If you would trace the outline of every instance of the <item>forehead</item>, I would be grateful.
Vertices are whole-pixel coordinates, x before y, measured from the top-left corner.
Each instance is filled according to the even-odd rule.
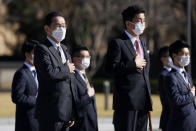
[[[79,52],[81,53],[79,54],[84,55],[89,55],[89,51],[85,50],[83,50]]]
[[[57,17],[53,17],[52,20],[52,24],[56,24],[55,25],[57,24],[64,25],[66,24],[65,19],[61,16],[55,16]]]
[[[178,53],[189,53],[189,49],[187,48],[182,48],[180,52]]]

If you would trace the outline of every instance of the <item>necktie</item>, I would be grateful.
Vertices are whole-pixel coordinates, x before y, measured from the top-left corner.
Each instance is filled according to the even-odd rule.
[[[66,62],[66,60],[65,55],[61,46],[58,46],[57,49],[61,58],[63,64],[67,63]]]
[[[189,83],[186,72],[184,71],[182,71],[182,73],[185,79],[186,83]]]
[[[33,76],[36,83],[38,89],[38,83],[37,74],[35,70],[32,70]]]
[[[87,86],[87,88],[90,88],[91,87],[87,77],[86,74],[82,74],[84,78],[84,80]]]
[[[135,40],[136,50],[136,51],[140,58],[141,56],[142,58],[142,54],[140,45],[138,40]]]

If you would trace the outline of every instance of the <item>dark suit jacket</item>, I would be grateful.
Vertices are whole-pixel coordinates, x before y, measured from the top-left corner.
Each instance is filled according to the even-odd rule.
[[[165,84],[165,79],[167,75],[170,72],[165,68],[163,68],[159,75],[158,81],[158,85],[160,86],[158,86],[160,97],[161,102],[162,106],[162,112],[160,120],[160,128],[164,131],[166,130],[168,119],[170,110],[169,108],[169,104],[167,96],[167,93],[165,87],[166,89]]]
[[[15,127],[15,131],[38,131],[38,123],[34,116],[35,112],[36,97],[37,91],[37,86],[31,71],[30,71],[26,65],[23,65],[15,74],[13,79],[12,88],[12,100],[16,105],[16,116]]]
[[[95,97],[89,97],[88,93],[87,92],[87,88],[86,84],[77,71],[76,70],[75,76],[76,80],[77,94],[77,103],[76,101],[77,112],[79,116],[79,117],[76,121],[75,125],[69,129],[71,130],[69,131],[98,131],[97,116],[96,106]]]
[[[74,75],[70,73],[69,68],[67,65],[62,63],[61,58],[57,51],[54,47],[49,41],[50,40],[46,40],[45,43],[42,43],[37,46],[36,47],[34,53],[34,62],[37,72],[38,79],[39,83],[39,87],[37,100],[36,107],[36,116],[39,120],[46,121],[48,120],[57,122],[58,121],[63,121],[67,122],[71,120],[72,119],[74,110],[75,110],[74,105],[75,94],[74,79]],[[69,58],[70,64],[71,62],[71,58],[67,50],[66,46],[61,44],[63,50],[68,60]]]
[[[149,56],[147,52],[146,44],[144,40],[140,38],[141,43],[144,54],[144,58],[147,62],[147,64],[143,70],[138,70],[136,67],[135,59],[136,55],[136,52],[132,43],[128,36],[124,33],[119,38],[115,39],[114,39],[109,43],[108,50],[105,63],[105,69],[114,79],[114,85],[113,106],[114,110],[152,110],[151,93],[150,89],[149,76],[149,62],[150,64]]]
[[[168,125],[167,131],[196,131],[196,108],[195,104],[194,97],[189,88],[188,89],[188,85],[178,71],[174,69],[172,69],[168,74],[166,78],[166,88],[169,101],[169,103],[171,111],[169,116]],[[192,88],[193,86],[193,84],[190,75],[189,78],[188,78],[191,85]]]

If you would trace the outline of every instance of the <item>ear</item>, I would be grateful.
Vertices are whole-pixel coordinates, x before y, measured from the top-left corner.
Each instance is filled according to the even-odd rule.
[[[128,28],[130,26],[130,22],[129,21],[125,21],[126,28]]]
[[[48,25],[44,25],[44,29],[47,34],[49,32],[49,28]]]

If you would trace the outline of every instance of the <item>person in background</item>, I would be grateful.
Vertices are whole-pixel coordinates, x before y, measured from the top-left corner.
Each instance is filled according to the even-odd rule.
[[[170,110],[168,123],[167,127],[167,131],[196,131],[196,115],[195,94],[195,87],[193,84],[191,77],[184,68],[189,65],[190,61],[190,57],[189,46],[186,42],[179,40],[176,41],[170,45],[169,50],[170,57],[172,58],[173,64],[172,69],[167,75],[165,81],[165,85],[168,98],[169,102]]]
[[[162,47],[159,51],[159,58],[161,62],[163,67],[159,75],[158,80],[158,86],[159,84],[158,88],[160,96],[160,98],[162,106],[162,111],[161,115],[159,128],[163,130],[161,131],[166,131],[168,119],[170,110],[169,108],[169,104],[168,100],[167,95],[165,84],[165,80],[166,76],[171,70],[173,63],[171,57],[169,55],[169,47],[167,46]]]
[[[145,28],[145,21],[146,23],[145,13],[144,9],[137,5],[133,5],[125,9],[122,13],[123,21],[125,26],[125,30],[121,36],[117,38],[112,40],[109,44],[105,62],[105,71],[113,77],[114,82],[113,105],[114,112],[113,121],[115,131],[147,131],[147,125],[148,121],[149,113],[152,109],[151,91],[150,87],[149,78],[149,68],[150,62],[149,55],[147,51],[147,46],[145,40],[140,36],[143,32]]]
[[[63,14],[59,12],[51,12],[45,16],[44,29],[46,33],[47,37],[45,42],[39,44],[35,49],[35,57],[34,61],[38,76],[39,86],[37,101],[36,106],[36,111],[35,115],[39,123],[40,131],[68,131],[70,126],[74,125],[75,109],[75,90],[74,81],[75,83],[74,75],[74,71],[75,67],[71,60],[71,57],[66,46],[60,42],[65,38],[67,26],[67,22]]]
[[[34,118],[35,113],[36,97],[37,99],[38,87],[37,74],[35,68],[33,60],[34,60],[34,49],[38,42],[34,40],[30,40],[32,41],[28,41],[22,45],[22,52],[24,56],[25,60],[23,65],[19,70],[18,69],[14,75],[13,81],[12,84],[12,95],[11,93],[12,101],[16,104],[15,131],[39,131],[38,121]]]
[[[89,81],[87,77],[86,68],[87,70],[90,65],[90,54],[88,48],[84,46],[79,45],[73,49],[72,54],[73,61],[76,68],[75,69],[75,76],[76,82],[75,80],[77,91],[77,103],[76,101],[77,112],[79,117],[76,121],[75,125],[70,128],[70,131],[98,131],[97,115],[96,106],[95,95],[95,91],[92,85]]]

